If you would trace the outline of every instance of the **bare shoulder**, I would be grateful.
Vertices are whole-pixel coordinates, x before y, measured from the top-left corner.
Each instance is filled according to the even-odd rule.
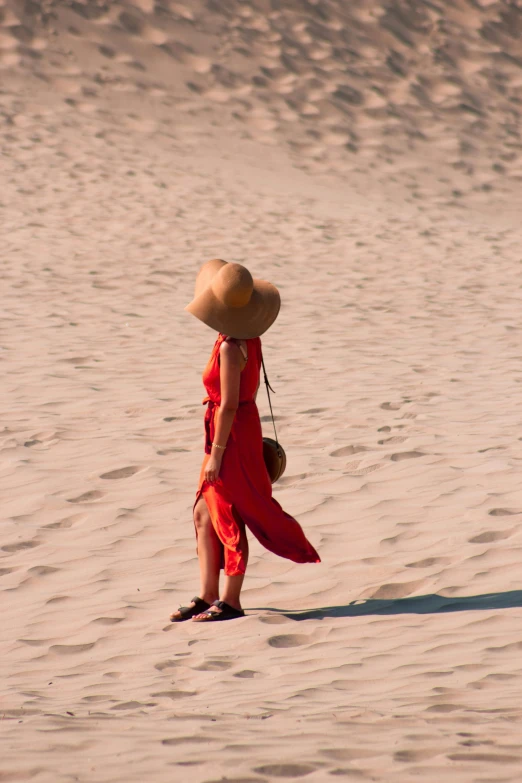
[[[230,360],[235,361],[239,361],[241,354],[238,342],[230,338],[223,341],[220,347],[220,354],[224,357]]]

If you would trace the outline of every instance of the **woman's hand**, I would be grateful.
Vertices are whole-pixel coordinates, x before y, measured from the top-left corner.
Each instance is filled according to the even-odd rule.
[[[222,461],[222,453],[214,454],[214,448],[205,467],[205,479],[208,483],[212,484],[218,479]]]

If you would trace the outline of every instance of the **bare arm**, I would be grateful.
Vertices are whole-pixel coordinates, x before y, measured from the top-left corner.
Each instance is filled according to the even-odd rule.
[[[216,413],[214,443],[226,447],[239,402],[240,377],[241,369],[241,355],[239,347],[234,343],[223,341],[220,350],[220,369],[221,403]],[[205,471],[205,479],[210,482],[214,481],[218,478],[225,449],[213,445],[210,458],[207,463]]]
[[[220,370],[221,402],[216,417],[216,426],[214,442],[225,447],[239,403],[240,377],[241,368],[240,351],[236,344],[224,341],[221,346],[220,353]]]

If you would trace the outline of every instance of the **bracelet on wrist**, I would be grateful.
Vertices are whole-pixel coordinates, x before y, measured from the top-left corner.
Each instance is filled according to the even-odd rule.
[[[226,446],[220,445],[214,442],[213,441],[212,446],[220,450],[225,450],[226,448]]]

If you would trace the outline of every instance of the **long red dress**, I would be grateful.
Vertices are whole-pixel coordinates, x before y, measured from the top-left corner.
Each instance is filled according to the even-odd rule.
[[[212,484],[206,483],[204,474],[215,433],[215,415],[221,401],[220,376],[220,347],[226,337],[220,333],[203,374],[203,380],[208,395],[203,402],[208,404],[205,419],[205,453],[195,502],[203,495],[216,533],[223,547],[222,565],[227,576],[244,574],[246,566],[240,546],[240,536],[244,523],[265,548],[278,555],[298,563],[320,562],[319,555],[307,539],[299,523],[282,509],[272,495],[272,486],[263,458],[262,431],[257,407],[254,397],[259,383],[261,363],[261,342],[259,338],[246,339],[248,358],[240,377],[239,404],[226,446],[218,479]]]

